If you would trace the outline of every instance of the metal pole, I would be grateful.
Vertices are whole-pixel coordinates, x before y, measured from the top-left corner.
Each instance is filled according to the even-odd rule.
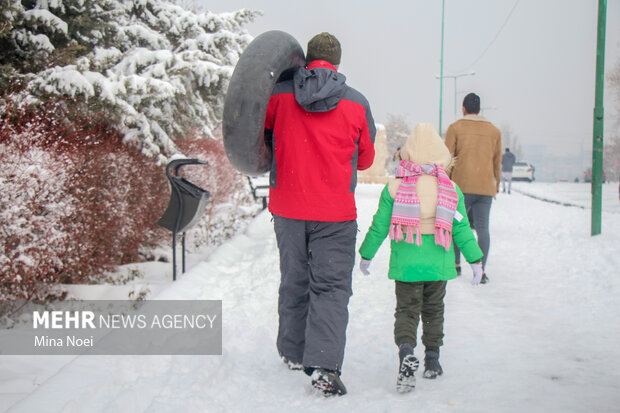
[[[176,232],[173,231],[172,240],[172,247],[173,255],[172,259],[173,267],[173,281],[176,281]]]
[[[185,231],[183,234],[183,238],[181,238],[181,247],[183,250],[183,266],[180,268],[183,268],[183,272],[180,274],[185,274]]]
[[[444,18],[445,4],[445,0],[442,0],[442,18],[441,41],[441,47],[440,70],[440,93],[439,116],[439,133],[442,137],[442,115],[443,93],[443,67],[444,45]]]
[[[186,234],[187,233],[183,232],[182,239],[182,274],[184,274],[186,270],[185,248],[185,236]]]
[[[604,117],[603,95],[604,87],[605,34],[606,30],[606,12],[607,0],[599,0],[597,38],[597,50],[596,67],[595,100],[593,130],[592,171],[592,201],[591,232],[592,237],[601,233],[602,193],[603,151]]]

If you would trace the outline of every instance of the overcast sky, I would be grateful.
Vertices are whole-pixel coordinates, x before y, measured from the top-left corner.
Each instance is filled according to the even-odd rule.
[[[471,90],[480,95],[485,116],[499,127],[510,126],[522,145],[543,144],[551,152],[565,156],[591,150],[594,100],[598,0],[445,0],[444,76],[475,71],[475,75],[457,79],[457,118],[461,117],[462,98]],[[263,11],[264,15],[248,26],[248,31],[255,36],[269,30],[283,30],[293,35],[306,50],[307,41],[315,34],[324,31],[334,34],[341,42],[343,53],[340,71],[346,75],[348,84],[362,92],[369,100],[376,122],[386,122],[388,114],[404,115],[410,123],[429,122],[439,126],[439,80],[434,77],[440,73],[441,29],[441,0],[419,0],[374,1],[354,0],[319,0],[303,1],[281,0],[195,0],[202,10],[221,12],[246,8]],[[620,0],[609,0],[607,10],[606,74],[620,63]],[[443,130],[455,120],[454,107],[455,97],[454,80],[447,77],[444,81],[443,110]],[[619,103],[614,100],[610,90],[605,88],[606,135],[618,130]]]

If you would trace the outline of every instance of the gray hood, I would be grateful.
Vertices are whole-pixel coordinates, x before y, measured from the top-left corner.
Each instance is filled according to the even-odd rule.
[[[344,95],[347,87],[345,83],[346,77],[342,74],[330,69],[320,67],[308,70],[304,68],[300,68],[294,75],[293,81],[295,98],[299,105],[309,112],[326,112],[336,108],[339,102]]]

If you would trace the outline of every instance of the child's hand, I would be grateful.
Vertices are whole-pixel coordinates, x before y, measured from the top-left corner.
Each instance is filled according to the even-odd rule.
[[[472,281],[472,285],[477,285],[480,283],[483,274],[482,263],[473,263],[475,264],[470,264],[474,273],[474,277]]]
[[[371,260],[367,260],[363,258],[361,258],[359,268],[363,275],[367,276],[370,275],[369,268],[369,266],[371,262]]]

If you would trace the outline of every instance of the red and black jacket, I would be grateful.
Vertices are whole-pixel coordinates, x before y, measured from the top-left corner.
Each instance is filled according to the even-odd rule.
[[[335,67],[325,61],[317,60],[296,72],[292,80],[277,83],[270,98],[264,128],[273,132],[272,150],[273,156],[270,178],[270,193],[269,210],[274,214],[293,219],[336,222],[356,219],[357,215],[354,196],[354,192],[357,181],[357,170],[369,169],[374,159],[374,142],[376,130],[368,102],[362,94],[345,84],[345,76],[337,72]]]

